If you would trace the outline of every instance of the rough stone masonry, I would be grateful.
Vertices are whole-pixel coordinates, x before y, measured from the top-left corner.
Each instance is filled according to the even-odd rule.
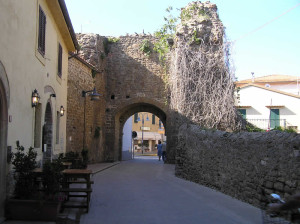
[[[179,132],[176,159],[176,175],[185,179],[193,181],[213,188],[239,199],[259,207],[266,200],[265,196],[271,193],[277,193],[283,197],[287,197],[295,193],[300,191],[300,136],[295,133],[292,134],[278,131],[264,132],[248,132],[232,133],[220,131],[205,130],[195,125],[182,125]]]

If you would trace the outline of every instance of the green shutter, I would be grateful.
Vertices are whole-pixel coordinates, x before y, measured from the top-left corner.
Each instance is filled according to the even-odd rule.
[[[280,122],[279,109],[270,109],[270,128],[272,129],[280,126]]]
[[[136,114],[138,113],[134,114],[134,123],[138,123],[138,114]]]
[[[238,109],[238,112],[242,115],[243,119],[246,119],[246,109]]]

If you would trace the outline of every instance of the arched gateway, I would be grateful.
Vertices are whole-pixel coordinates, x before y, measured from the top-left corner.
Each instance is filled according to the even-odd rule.
[[[230,76],[224,63],[223,35],[223,27],[218,17],[216,5],[208,3],[195,2],[188,5],[185,11],[189,16],[182,17],[182,24],[178,24],[174,41],[167,41],[172,50],[165,57],[165,61],[159,60],[159,54],[155,52],[158,37],[150,35],[140,34],[122,36],[118,38],[105,37],[95,34],[78,34],[77,38],[81,48],[80,57],[95,67],[90,71],[78,65],[69,65],[68,95],[69,111],[77,104],[78,106],[71,115],[69,126],[68,144],[74,148],[84,147],[76,142],[85,126],[88,132],[80,136],[87,136],[87,146],[95,162],[107,159],[116,161],[121,159],[122,129],[127,118],[138,112],[151,112],[163,121],[167,137],[167,155],[168,162],[175,162],[175,154],[178,138],[178,128],[182,122],[199,123],[209,127],[226,127],[230,122],[223,124],[223,116],[218,116],[217,122],[211,112],[220,110],[222,103],[233,102],[231,96],[224,100],[223,95],[219,90],[223,90],[223,86],[228,86],[228,92],[232,92]],[[95,87],[102,96],[102,102],[85,105],[83,99],[72,99],[83,90],[90,90]],[[87,119],[80,125],[83,115],[80,111],[87,106]],[[232,112],[229,117],[235,118],[235,110],[232,103],[229,110],[222,110]],[[206,110],[203,105],[216,106]],[[201,99],[202,90],[206,97]],[[216,95],[221,97],[219,101],[215,99]],[[79,116],[76,121],[72,116]],[[88,72],[83,77],[83,71]],[[68,150],[72,149],[67,144]],[[77,91],[81,85],[81,90]]]
[[[67,147],[68,151],[79,151],[84,147],[79,139],[85,138],[86,145],[84,146],[89,150],[90,162],[96,162],[110,160],[116,161],[121,160],[122,154],[122,131],[125,123],[128,118],[138,112],[149,112],[155,115],[163,122],[168,141],[167,152],[169,149],[169,139],[172,140],[172,132],[170,132],[169,118],[168,93],[166,86],[166,72],[165,68],[160,61],[157,54],[146,55],[140,49],[140,45],[146,41],[153,44],[155,37],[145,35],[137,36],[124,36],[119,38],[114,41],[109,41],[108,38],[93,34],[78,34],[77,38],[82,47],[80,57],[87,61],[88,65],[75,57],[69,60],[68,101],[73,103],[68,104]],[[83,97],[81,97],[81,90],[93,90],[94,86],[101,95],[101,100],[96,102],[88,100],[85,106]],[[86,109],[86,115],[84,120],[84,106]],[[86,133],[82,136],[83,130],[85,126]],[[77,83],[81,85],[80,90]],[[95,66],[92,69],[89,65]],[[91,51],[92,47],[96,51]]]
[[[114,115],[115,119],[114,120],[114,125],[111,125],[111,129],[115,131],[107,135],[106,142],[114,146],[111,156],[116,160],[122,160],[121,155],[122,157],[122,131],[125,123],[128,118],[136,113],[141,112],[148,112],[153,114],[157,116],[163,123],[166,130],[167,130],[167,108],[163,105],[157,102],[154,102],[148,99],[144,98],[140,98],[128,102],[127,104],[122,106],[120,109],[116,109],[116,113]]]

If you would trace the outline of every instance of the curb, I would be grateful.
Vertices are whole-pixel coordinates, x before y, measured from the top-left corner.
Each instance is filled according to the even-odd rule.
[[[93,170],[92,173],[93,175],[105,170],[117,165],[121,163],[119,162],[114,162],[116,163],[112,163],[111,165],[106,166],[102,168],[96,169],[98,170]]]

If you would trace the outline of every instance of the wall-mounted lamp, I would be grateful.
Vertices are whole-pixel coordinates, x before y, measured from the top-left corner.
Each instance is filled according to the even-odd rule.
[[[86,97],[88,95],[90,96],[92,101],[96,101],[101,99],[100,98],[101,94],[97,93],[96,88],[92,89],[94,90],[86,91],[82,91],[82,97]]]
[[[56,97],[56,94],[50,94],[50,99],[52,97]]]
[[[60,111],[60,116],[64,116],[65,110],[63,106],[61,106],[60,109],[59,113]]]
[[[39,102],[40,97],[37,90],[35,89],[32,93],[32,107],[36,107]]]
[[[100,98],[101,94],[97,93],[96,88],[92,89],[94,90],[86,91],[82,91],[82,97],[84,97],[84,119],[83,136],[83,149],[85,149],[85,131],[86,127],[85,123],[86,111],[86,97],[87,95],[90,96],[92,101],[96,101],[100,100]]]

